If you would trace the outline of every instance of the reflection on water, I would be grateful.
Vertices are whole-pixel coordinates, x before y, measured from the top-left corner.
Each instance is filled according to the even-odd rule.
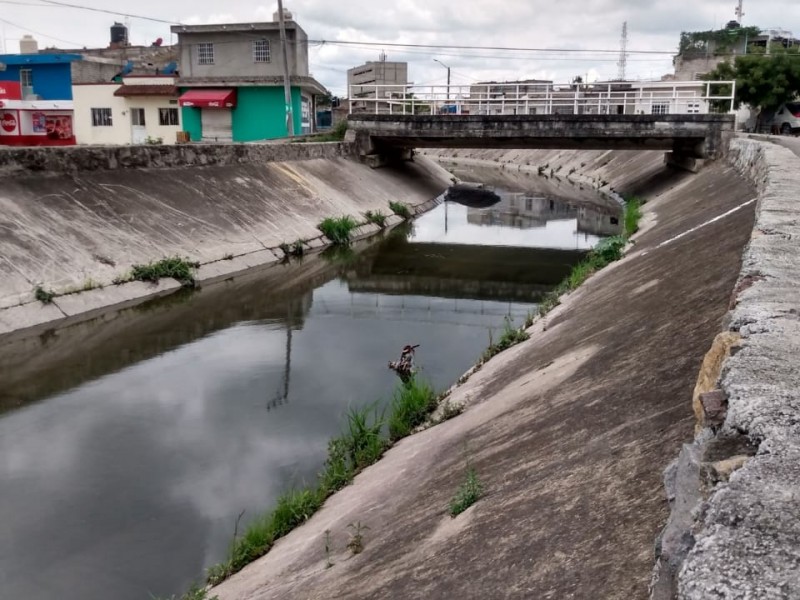
[[[30,600],[130,600],[180,593],[210,565],[224,558],[239,512],[245,511],[244,523],[269,506],[289,486],[311,481],[323,463],[327,440],[339,432],[341,416],[348,407],[388,397],[398,379],[385,365],[407,343],[420,344],[417,357],[425,376],[439,389],[447,387],[474,363],[507,315],[520,322],[540,294],[559,280],[584,253],[575,251],[575,217],[548,220],[543,227],[471,223],[466,207],[447,206],[447,230],[442,232],[442,207],[419,220],[407,236],[405,231],[332,262],[316,256],[232,280],[189,296],[162,300],[29,339],[0,345],[0,475],[0,597]],[[568,220],[569,241],[557,240],[547,225]],[[494,243],[494,228],[519,238],[519,246]],[[541,236],[553,241],[550,249],[542,247]]]
[[[552,197],[500,190],[495,190],[501,199],[488,208],[476,208],[453,202],[446,202],[417,221],[411,238],[411,242],[424,242],[529,248],[542,248],[588,250],[596,245],[601,236],[616,235],[621,231],[618,214],[589,206],[567,203]]]

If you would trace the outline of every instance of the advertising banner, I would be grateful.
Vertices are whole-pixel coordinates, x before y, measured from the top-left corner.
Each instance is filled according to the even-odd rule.
[[[20,135],[19,118],[19,113],[16,111],[12,111],[8,110],[4,111],[0,110],[0,135],[5,136],[16,136]]]
[[[21,100],[21,87],[19,82],[5,81],[0,81],[0,100]]]

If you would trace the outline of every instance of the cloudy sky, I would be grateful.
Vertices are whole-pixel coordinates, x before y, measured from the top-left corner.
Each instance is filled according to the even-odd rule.
[[[336,94],[344,94],[347,68],[377,58],[383,48],[389,60],[409,61],[409,79],[418,84],[445,84],[446,70],[434,58],[450,66],[453,85],[478,81],[541,78],[566,81],[577,75],[603,79],[616,77],[622,23],[627,20],[629,36],[628,78],[651,79],[671,72],[671,53],[677,48],[680,32],[721,27],[734,17],[737,0],[345,0],[286,0],[285,5],[312,39],[327,42],[310,44],[309,54],[312,74]],[[32,32],[42,46],[73,47],[99,47],[107,45],[110,24],[121,17],[74,7],[58,6],[45,0],[0,0],[0,36],[7,52],[17,52],[19,37]],[[177,23],[243,22],[271,20],[278,2],[198,0],[61,0],[76,6],[131,13]],[[790,0],[744,0],[744,24],[768,28],[779,27],[800,35],[800,2]],[[158,37],[170,42],[169,24],[130,18],[130,37],[133,44],[149,44]],[[444,45],[544,49],[550,52],[457,49],[401,48],[390,44]],[[337,41],[374,42],[375,46],[336,45]],[[656,51],[664,54],[639,54],[635,51]]]

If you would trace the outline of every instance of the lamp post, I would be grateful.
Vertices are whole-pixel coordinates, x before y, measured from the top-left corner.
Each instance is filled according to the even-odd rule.
[[[450,98],[450,67],[446,65],[439,60],[434,58],[433,60],[441,65],[447,69],[447,87],[446,102],[449,102]]]

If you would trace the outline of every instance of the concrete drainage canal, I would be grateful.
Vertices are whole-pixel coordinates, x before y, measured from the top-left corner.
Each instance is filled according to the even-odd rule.
[[[0,343],[0,428],[0,586],[3,597],[24,599],[136,600],[180,594],[211,565],[225,558],[240,513],[242,525],[273,505],[279,493],[313,479],[325,460],[327,440],[339,433],[346,409],[390,398],[399,379],[387,366],[405,344],[419,344],[416,360],[422,376],[438,390],[446,389],[477,361],[508,320],[520,326],[544,293],[553,288],[601,237],[618,233],[621,209],[616,202],[578,189],[489,171],[457,174],[486,184],[483,191],[465,187],[451,191],[450,199],[405,228],[401,227],[368,244],[298,260],[185,295],[178,295],[27,339]]]

